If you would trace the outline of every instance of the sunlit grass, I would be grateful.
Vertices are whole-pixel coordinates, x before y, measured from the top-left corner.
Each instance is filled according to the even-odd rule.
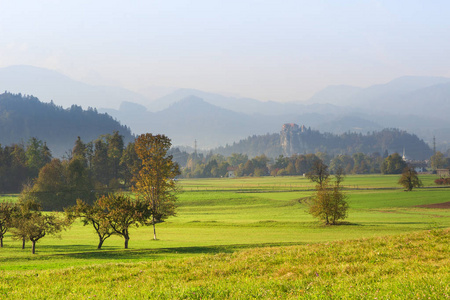
[[[325,226],[309,215],[304,200],[312,195],[313,185],[302,177],[278,177],[181,180],[184,192],[179,194],[177,216],[157,225],[158,240],[153,242],[151,228],[142,226],[131,230],[130,250],[123,250],[123,240],[116,235],[106,240],[102,250],[96,250],[97,238],[93,229],[78,222],[61,234],[61,239],[47,236],[38,242],[36,255],[31,254],[30,245],[24,250],[20,249],[21,241],[12,240],[8,233],[0,252],[0,298],[86,298],[90,297],[113,298],[203,299],[208,298],[331,298],[359,298],[376,297],[393,299],[420,298],[425,295],[440,299],[448,295],[448,288],[440,283],[448,281],[448,231],[442,230],[450,227],[450,209],[426,209],[417,205],[449,202],[450,190],[446,188],[427,188],[404,192],[397,184],[398,176],[348,176],[345,182],[350,208],[348,218],[340,226]],[[422,179],[431,187],[435,187],[432,175]],[[7,195],[0,199],[16,200],[18,195]],[[419,272],[425,280],[419,281]],[[436,282],[434,289],[429,282]]]
[[[7,299],[40,298],[51,299],[86,299],[90,298],[109,299],[291,299],[303,298],[308,299],[368,299],[445,299],[450,297],[450,235],[448,230],[430,230],[404,235],[307,245],[250,249],[231,253],[224,253],[213,255],[203,255],[191,258],[156,261],[147,260],[137,263],[110,263],[102,265],[43,271],[3,271],[0,286],[0,297]]]

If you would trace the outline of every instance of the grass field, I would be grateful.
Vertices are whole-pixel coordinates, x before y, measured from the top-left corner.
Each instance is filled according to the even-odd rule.
[[[133,293],[138,293],[135,281],[141,282],[138,298],[147,298],[151,293],[148,286],[155,286],[155,298],[180,298],[193,299],[216,298],[294,298],[302,296],[319,297],[328,295],[356,297],[363,294],[362,286],[373,292],[377,289],[396,294],[396,290],[406,293],[400,283],[406,279],[399,269],[414,260],[414,268],[407,272],[413,273],[423,267],[430,280],[440,280],[448,283],[449,234],[444,228],[450,228],[450,210],[423,208],[416,205],[450,202],[450,189],[436,187],[433,182],[436,176],[421,176],[426,188],[405,192],[397,184],[398,176],[365,175],[348,177],[344,183],[350,207],[349,216],[344,224],[337,226],[324,226],[310,216],[301,200],[312,195],[313,185],[304,177],[276,177],[190,180],[179,180],[184,192],[180,193],[178,203],[178,216],[157,225],[158,241],[152,241],[151,229],[146,227],[131,230],[130,250],[123,250],[123,241],[118,236],[106,240],[102,251],[96,250],[97,238],[92,228],[83,226],[78,222],[61,234],[61,238],[47,237],[38,242],[36,255],[32,255],[30,249],[20,250],[21,243],[7,236],[4,248],[0,249],[0,297],[51,298],[77,298],[98,296],[104,298],[132,298]],[[398,262],[401,241],[410,238],[426,257],[447,255],[447,259],[438,259],[434,264],[439,271],[429,271],[430,267],[418,254],[414,258],[406,257],[407,262]],[[318,259],[315,264],[304,259],[299,253],[313,256],[316,251],[327,253],[323,259]],[[363,262],[369,251],[387,254],[373,257],[382,260],[382,264]],[[437,285],[435,293],[425,290],[426,295],[449,295],[448,287]],[[420,291],[425,283],[416,278],[409,288],[411,292]],[[246,266],[262,264],[260,269],[270,271],[252,274]],[[344,286],[353,280],[361,285],[350,293]],[[396,265],[392,269],[393,282],[372,279],[381,274],[383,279],[390,278],[390,264]],[[293,252],[299,261],[284,260],[282,253]],[[27,296],[21,289],[28,285],[28,289],[37,291]],[[120,279],[117,286],[108,281],[107,276]],[[266,258],[273,252],[276,268]],[[311,281],[316,269],[323,275]],[[7,195],[0,198],[14,201],[14,195]],[[50,277],[58,278],[55,285],[51,287]],[[360,255],[362,264],[353,266]],[[79,287],[77,282],[83,282],[87,289]],[[219,283],[220,280],[230,281],[230,285]],[[309,282],[314,282],[314,288],[308,288]],[[230,263],[237,267],[230,272]],[[340,274],[335,279],[332,274]],[[171,279],[174,285],[169,288]],[[433,250],[428,244],[433,243]]]

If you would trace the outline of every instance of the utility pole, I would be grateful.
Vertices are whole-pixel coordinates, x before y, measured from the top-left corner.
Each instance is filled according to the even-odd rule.
[[[433,137],[433,150],[435,156],[436,154],[436,140],[434,135]]]
[[[195,138],[194,145],[194,151],[196,158],[197,156],[197,141]]]

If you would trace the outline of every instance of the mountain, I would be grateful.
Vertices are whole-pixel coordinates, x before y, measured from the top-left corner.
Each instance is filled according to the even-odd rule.
[[[118,108],[123,101],[126,101],[144,104],[150,102],[147,98],[139,94],[120,87],[98,86],[89,85],[72,79],[58,72],[42,68],[30,66],[9,66],[11,67],[0,68],[0,91],[7,91],[13,93],[20,93],[26,95],[32,95],[39,98],[42,102],[49,102],[52,100],[59,105],[67,108],[75,104],[84,108],[93,107],[99,108],[101,107]]]
[[[83,110],[80,106],[73,105],[69,108],[65,109],[52,103],[44,103],[39,101],[39,99],[31,96],[23,96],[20,94],[5,93],[0,95],[0,144],[5,145],[10,145],[14,143],[25,143],[32,137],[45,141],[52,152],[54,157],[61,157],[72,148],[79,135],[84,142],[88,142],[96,139],[103,134],[111,134],[116,131],[123,135],[126,143],[134,140],[129,128],[122,125],[107,114],[100,114],[94,109]]]
[[[161,97],[152,102],[148,105],[149,111],[156,112],[166,109],[171,105],[187,97],[194,96],[202,99],[208,103],[231,111],[253,115],[261,114],[262,115],[277,115],[277,116],[297,113],[295,114],[318,113],[335,113],[341,111],[345,111],[341,108],[327,103],[315,103],[308,105],[291,102],[285,103],[270,101],[264,102],[256,99],[228,96],[191,89],[179,89],[163,97]]]
[[[343,85],[332,85],[334,86],[329,86],[323,89],[316,93],[310,98],[305,102],[311,104],[319,104],[317,103],[326,104],[331,104],[335,105],[340,106],[348,105],[347,101],[355,94],[361,91],[363,88],[358,87]]]
[[[335,105],[356,107],[368,112],[386,112],[404,114],[415,114],[419,116],[436,116],[435,112],[430,112],[430,99],[432,99],[434,104],[445,104],[446,114],[449,112],[447,103],[450,98],[450,89],[448,89],[450,82],[450,78],[440,77],[408,76],[404,76],[383,84],[374,85],[366,88],[358,89],[345,86],[335,87],[329,87],[317,93],[306,102],[311,103],[330,103]]]
[[[141,106],[129,103],[121,105],[120,110],[100,110],[109,114],[127,124],[129,124],[133,131],[138,134],[146,132],[159,133],[167,135],[172,139],[172,143],[176,145],[194,145],[194,141],[197,140],[199,146],[205,148],[210,148],[215,147],[241,139],[253,134],[260,134],[268,132],[274,129],[281,120],[276,118],[269,118],[261,115],[255,116],[239,113],[213,105],[195,96],[189,96],[179,101],[174,103],[167,108],[157,112],[151,112],[146,110]]]

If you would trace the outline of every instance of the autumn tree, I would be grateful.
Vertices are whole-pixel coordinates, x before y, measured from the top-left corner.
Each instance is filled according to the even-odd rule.
[[[154,237],[156,241],[156,223],[161,221],[170,216],[175,215],[176,187],[175,177],[180,174],[179,166],[173,159],[172,155],[167,155],[167,151],[170,149],[171,143],[170,139],[164,135],[154,135],[147,133],[139,136],[135,142],[135,150],[142,163],[139,171],[135,179],[135,186],[134,190],[140,199],[147,203],[150,208],[152,215],[152,221]]]
[[[3,247],[3,240],[4,236],[8,230],[12,225],[12,218],[13,214],[16,209],[16,205],[10,202],[3,201],[1,202],[0,203],[0,247]]]
[[[333,184],[327,176],[323,176],[323,180],[319,181],[318,176],[310,179],[316,182],[316,193],[311,199],[309,205],[309,213],[315,217],[323,221],[327,225],[336,225],[338,220],[346,219],[348,208],[348,203],[346,202],[347,196],[342,190],[342,186],[341,184],[344,179],[344,174],[342,169],[338,169],[335,174]]]
[[[421,181],[418,177],[418,175],[414,168],[410,166],[409,166],[404,169],[398,182],[398,183],[404,187],[405,187],[405,191],[411,191],[415,187],[417,188],[423,186],[422,182]]]
[[[141,224],[146,224],[146,222],[150,217],[152,213],[148,204],[138,200],[134,200],[130,197],[122,194],[109,194],[98,199],[97,204],[105,213],[106,219],[114,234],[122,236],[125,240],[125,249],[127,249],[130,238],[129,229],[133,226],[138,226]]]

